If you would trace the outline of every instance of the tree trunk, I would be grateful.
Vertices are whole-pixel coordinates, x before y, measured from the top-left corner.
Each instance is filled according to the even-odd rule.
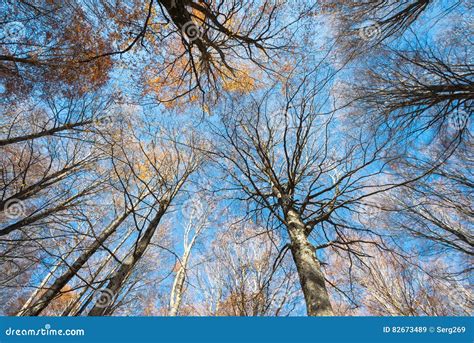
[[[308,316],[332,316],[333,312],[328,293],[325,285],[325,281],[320,264],[315,255],[314,248],[308,240],[305,233],[305,225],[300,216],[296,211],[290,209],[287,214],[286,218],[288,223],[288,230],[291,240],[291,250],[297,269],[306,304]]]
[[[93,123],[93,119],[75,123],[68,123],[57,127],[44,130],[40,132],[34,133],[29,134],[24,136],[7,138],[7,139],[0,140],[0,146],[3,146],[11,144],[39,138],[47,136],[52,136],[57,133],[63,131],[70,130]],[[0,60],[5,59],[6,56],[0,56]]]
[[[145,232],[136,245],[131,248],[132,252],[112,275],[105,289],[107,290],[107,296],[103,295],[104,299],[98,298],[94,306],[87,315],[89,316],[101,316],[108,312],[112,304],[112,299],[106,299],[108,295],[115,299],[123,285],[132,271],[134,267],[144,254],[152,238],[161,219],[165,212],[165,209],[161,208],[149,224]],[[106,300],[107,304],[101,304]]]
[[[0,201],[0,212],[6,211],[6,205],[8,201],[14,200],[18,200],[22,201],[27,199],[35,195],[41,191],[61,181],[81,166],[81,163],[77,163],[71,166],[66,167],[61,170],[44,177],[44,178],[37,182],[23,188],[16,193],[11,195],[3,200]]]
[[[29,297],[27,301],[23,304],[20,310],[18,311],[17,316],[23,315],[23,313],[25,313],[36,298],[41,292],[42,290],[46,288],[46,284],[48,283],[50,279],[61,264],[59,260],[55,265],[48,273],[43,279],[42,281]]]
[[[62,211],[67,209],[69,207],[74,205],[74,201],[78,199],[88,192],[84,190],[79,193],[70,197],[63,202],[57,205],[42,212],[28,216],[4,228],[0,229],[0,236],[7,235],[13,231],[17,230],[26,226],[27,227],[51,215]]]
[[[62,316],[76,315],[76,313],[81,312],[82,307],[81,300],[88,291],[90,287],[90,284],[94,284],[96,279],[105,268],[108,264],[112,258],[112,256],[116,256],[117,253],[122,246],[128,239],[133,232],[133,230],[129,229],[127,234],[123,237],[119,244],[115,247],[111,254],[108,255],[102,263],[97,269],[92,276],[90,280],[88,285],[83,288],[78,297],[76,297],[74,301],[65,309],[61,315]],[[83,304],[88,304],[89,302],[87,299]],[[105,284],[104,281],[101,285]]]
[[[44,294],[31,306],[24,309],[17,314],[19,316],[38,316],[58,294],[65,285],[71,280],[87,261],[105,241],[115,231],[131,212],[131,210],[127,210],[122,215],[114,220],[96,239],[83,254],[78,257],[61,276],[57,278]]]
[[[186,273],[187,263],[188,263],[189,251],[186,251],[184,254],[173,283],[170,298],[170,303],[169,316],[177,316],[179,309],[181,304],[184,286]]]

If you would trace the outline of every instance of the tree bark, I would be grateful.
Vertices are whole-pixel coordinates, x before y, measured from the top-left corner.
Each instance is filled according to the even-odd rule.
[[[61,263],[59,261],[48,273],[43,279],[42,281],[29,297],[27,301],[23,304],[20,310],[19,312],[18,310],[17,316],[22,315],[26,311],[27,311],[30,306],[36,298],[45,287],[48,282],[55,272],[59,267]]]
[[[305,233],[305,225],[300,216],[295,210],[291,209],[287,213],[286,218],[288,225],[288,230],[291,241],[291,250],[294,261],[296,265],[300,281],[306,304],[308,316],[330,316],[334,315],[325,283],[324,275],[323,275],[320,264],[315,255],[314,249],[311,243],[309,242]]]
[[[123,237],[119,244],[113,249],[112,253],[108,255],[94,273],[91,278],[88,285],[83,288],[83,289],[73,302],[72,301],[60,316],[69,316],[70,314],[75,315],[82,310],[82,306],[80,303],[82,298],[88,291],[90,287],[90,284],[93,284],[102,271],[108,264],[112,258],[112,257],[116,255],[119,250],[128,239],[133,232],[133,230],[129,229],[127,234]],[[86,300],[83,304],[87,304],[90,302]],[[102,282],[101,285],[105,284],[105,282]]]
[[[16,193],[0,201],[0,212],[6,211],[6,206],[7,202],[14,199],[22,201],[35,195],[41,191],[54,184],[62,180],[71,173],[77,169],[82,164],[78,163],[73,165],[72,165],[45,177],[39,181],[22,189]]]
[[[136,245],[137,246],[132,247],[132,252],[112,275],[106,287],[110,296],[116,297],[125,282],[132,271],[134,267],[144,254],[152,238],[161,219],[165,212],[165,208],[161,208],[149,224],[145,232]],[[88,316],[101,316],[108,312],[112,304],[111,303],[104,305],[99,303],[101,299],[98,299],[88,314]]]
[[[84,190],[79,193],[70,197],[63,202],[57,205],[42,212],[28,216],[4,228],[0,229],[0,236],[7,235],[14,231],[31,225],[51,215],[64,210],[74,205],[74,201],[78,199],[86,194],[88,190]]]
[[[72,130],[78,127],[81,127],[93,123],[93,119],[75,123],[67,123],[63,125],[38,132],[29,134],[24,136],[14,137],[9,138],[0,140],[0,146],[3,146],[24,141],[37,139],[43,137],[47,136],[51,136],[59,132],[68,130]],[[3,58],[0,56],[0,60]]]
[[[184,286],[186,273],[187,263],[188,263],[189,251],[186,251],[184,254],[181,262],[174,280],[171,292],[170,299],[170,303],[169,316],[177,316],[179,309],[181,304]]]
[[[83,254],[81,254],[67,270],[59,277],[55,281],[41,297],[32,305],[21,310],[17,315],[20,316],[38,316],[58,294],[61,290],[76,274],[80,269],[97,250],[111,234],[115,232],[120,225],[127,217],[131,212],[131,210],[126,210],[121,216],[116,218],[96,239]]]

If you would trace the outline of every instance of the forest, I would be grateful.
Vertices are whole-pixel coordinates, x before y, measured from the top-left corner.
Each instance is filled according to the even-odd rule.
[[[474,308],[472,269],[474,260],[473,199],[474,2],[463,0],[0,0],[0,315],[9,316],[470,316]]]

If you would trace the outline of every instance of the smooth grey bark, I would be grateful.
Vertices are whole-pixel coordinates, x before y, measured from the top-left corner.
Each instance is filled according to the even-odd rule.
[[[56,279],[46,292],[42,294],[34,304],[23,309],[16,316],[38,316],[59,293],[61,290],[76,274],[87,261],[107,239],[111,235],[115,232],[122,222],[125,220],[132,210],[128,209],[123,214],[118,217],[104,230],[100,234],[96,239],[68,268],[61,276]]]
[[[296,265],[300,281],[306,304],[308,316],[330,316],[334,315],[325,283],[325,279],[321,269],[321,265],[317,259],[315,253],[314,248],[307,238],[305,231],[305,225],[300,216],[295,210],[291,209],[286,213],[286,218],[288,225],[287,229],[291,240],[291,250],[294,261]]]
[[[170,295],[170,302],[168,314],[170,316],[174,316],[178,315],[181,304],[184,291],[184,284],[185,286],[187,268],[193,246],[207,224],[205,222],[199,221],[203,218],[196,218],[192,217],[189,221],[188,225],[185,227],[183,241],[184,251],[181,259],[179,262],[179,267],[173,282]],[[193,233],[193,229],[196,225],[197,227]]]
[[[188,261],[189,255],[189,251],[186,251],[183,257],[173,283],[170,298],[170,308],[168,312],[169,316],[177,316],[181,304],[184,287],[186,272]]]
[[[137,246],[132,247],[132,252],[112,275],[106,287],[108,293],[116,297],[135,266],[141,258],[149,245],[159,223],[166,211],[166,207],[161,206],[154,218],[150,222],[145,232],[136,245]],[[103,300],[99,298],[94,305],[88,314],[88,316],[102,316],[108,312],[112,304],[102,305]],[[111,299],[107,299],[108,302]]]
[[[69,304],[67,308],[63,312],[60,316],[68,316],[71,314],[75,316],[76,315],[80,314],[83,310],[82,306],[79,306],[82,298],[88,291],[90,287],[90,284],[93,284],[102,271],[109,263],[113,256],[115,256],[124,243],[128,240],[133,231],[134,230],[129,230],[127,234],[123,238],[117,246],[113,249],[112,253],[107,256],[100,266],[95,272],[90,280],[88,285],[86,285],[75,300]],[[87,306],[91,302],[88,298],[83,305]],[[104,281],[101,285],[105,284]]]
[[[21,308],[17,314],[17,316],[21,315],[28,309],[39,294],[40,294],[41,290],[45,288],[48,282],[54,274],[55,272],[59,267],[61,263],[59,261],[48,273],[43,279],[42,281],[29,297],[27,301],[23,304]]]

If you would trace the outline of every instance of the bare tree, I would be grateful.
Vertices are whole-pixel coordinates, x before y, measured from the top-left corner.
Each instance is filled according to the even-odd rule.
[[[192,250],[205,229],[210,225],[210,215],[214,213],[215,207],[211,202],[204,199],[191,198],[191,199],[187,201],[183,209],[183,216],[187,216],[187,222],[184,227],[183,242],[183,252],[180,259],[176,263],[175,268],[176,272],[170,294],[170,299],[168,315],[173,316],[177,316],[182,302],[187,276],[189,272],[189,263],[191,256]]]
[[[91,3],[72,1],[60,6],[46,1],[41,1],[33,5],[23,2],[12,4],[7,3],[7,11],[2,21],[9,27],[17,28],[16,35],[7,35],[0,40],[0,65],[2,74],[8,81],[8,93],[17,94],[24,90],[62,86],[65,92],[81,92],[97,89],[105,85],[114,66],[119,65],[137,66],[135,52],[143,53],[148,60],[148,68],[139,68],[151,76],[142,80],[153,83],[154,96],[164,102],[174,102],[187,95],[187,100],[202,96],[205,92],[222,90],[223,81],[231,79],[239,83],[245,63],[269,70],[265,62],[277,50],[281,50],[289,45],[285,40],[285,31],[295,23],[295,18],[289,22],[282,20],[283,3],[268,0],[262,1],[234,1],[230,3],[222,1],[149,0],[145,2],[134,0],[121,1],[98,1]],[[66,28],[56,23],[70,23]],[[93,34],[101,31],[101,35]]]
[[[226,229],[216,236],[204,261],[199,267],[196,277],[198,289],[202,289],[205,296],[205,301],[202,305],[198,302],[194,305],[195,311],[201,315],[222,316],[263,316],[267,315],[278,316],[291,314],[297,305],[298,297],[297,278],[290,261],[279,254],[278,246],[280,242],[276,232],[267,232],[253,223],[241,222],[235,219],[228,222]]]
[[[408,234],[415,239],[425,241],[429,248],[420,244],[420,253],[425,249],[429,255],[437,251],[442,255],[449,251],[452,256],[460,255],[460,261],[466,261],[452,266],[452,271],[469,273],[473,268],[468,261],[472,256],[474,252],[473,248],[474,238],[470,229],[473,213],[471,197],[472,189],[472,155],[469,142],[464,146],[460,146],[441,166],[425,177],[405,187],[399,188],[381,196],[377,205],[377,215],[374,222],[389,228],[394,237],[404,237]],[[434,156],[438,155],[441,149],[435,144],[424,151],[420,151],[416,157],[401,161],[397,167],[398,172],[409,177],[409,175],[419,173],[430,168]]]
[[[364,198],[393,188],[409,180],[387,180],[380,176],[388,172],[386,164],[383,160],[381,150],[389,148],[387,137],[379,139],[364,138],[364,126],[338,133],[332,125],[337,119],[330,106],[331,100],[325,89],[329,77],[310,72],[298,80],[288,80],[286,84],[273,88],[258,99],[251,99],[246,104],[239,98],[238,105],[230,99],[228,108],[233,112],[233,118],[227,118],[225,131],[215,133],[221,136],[227,148],[219,153],[227,162],[223,167],[228,169],[235,186],[244,192],[246,200],[252,204],[251,213],[262,214],[276,221],[285,229],[289,242],[286,248],[291,251],[298,270],[301,285],[306,301],[308,315],[332,315],[332,311],[326,282],[321,264],[322,250],[326,248],[349,250],[352,242],[346,235],[349,230],[360,230],[357,225],[349,222],[343,212],[357,211]],[[285,103],[278,102],[280,92],[284,93]],[[340,136],[344,136],[344,145],[338,143]],[[383,157],[395,160],[397,155]],[[373,233],[368,231],[368,241]],[[317,243],[312,243],[313,236]]]
[[[171,149],[166,148],[169,142],[155,140],[149,145],[138,139],[134,145],[130,145],[126,148],[122,145],[118,146],[119,151],[113,154],[114,166],[117,170],[121,170],[119,174],[124,173],[135,180],[136,185],[141,185],[150,191],[151,199],[150,205],[143,219],[139,218],[137,213],[133,214],[136,227],[138,234],[124,258],[108,277],[105,289],[116,298],[136,265],[140,261],[150,244],[160,222],[174,199],[180,191],[187,179],[202,163],[202,159],[195,149],[195,143],[191,140],[187,149],[173,144]],[[112,302],[105,307],[99,298],[87,315],[94,316],[108,314],[112,307]],[[132,148],[136,149],[134,154],[130,149]]]
[[[369,255],[349,265],[348,260],[338,256],[332,263],[338,263],[338,267],[331,270],[331,278],[338,281],[340,285],[347,285],[355,289],[354,296],[351,301],[358,306],[353,306],[352,315],[403,316],[424,316],[468,315],[472,311],[473,303],[473,297],[472,288],[466,280],[462,281],[448,276],[450,268],[445,259],[431,259],[425,260],[417,256],[402,256],[398,253],[394,253],[374,248],[373,246],[360,247]]]

